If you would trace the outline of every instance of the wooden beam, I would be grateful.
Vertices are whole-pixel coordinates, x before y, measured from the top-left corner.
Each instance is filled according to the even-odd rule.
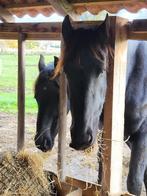
[[[128,0],[97,0],[99,1],[91,0],[69,0],[69,2],[71,2],[73,4],[83,4],[87,3],[92,4],[93,3],[100,4],[98,3],[103,4],[109,2],[113,3],[114,2],[124,3],[125,2],[131,2]],[[135,1],[137,0],[133,0]]]
[[[4,9],[1,5],[0,8],[0,17],[3,22],[14,22],[15,20],[12,14],[6,9]]]
[[[78,14],[76,13],[72,5],[73,4],[68,3],[68,1],[66,0],[48,0],[48,1],[59,14],[63,16],[69,15],[72,19],[74,21],[78,20],[79,18]]]
[[[131,22],[129,22],[129,30],[137,32],[142,32],[146,31],[147,33],[147,19],[141,19],[143,20],[137,19],[139,20],[134,20]]]
[[[25,75],[24,58],[24,45],[25,35],[21,33],[19,33],[18,42],[18,88],[17,92],[18,94],[18,119],[17,136],[17,149],[18,151],[22,150],[24,146],[24,142],[25,126]]]
[[[101,189],[101,185],[99,185],[94,183],[88,182],[73,178],[67,176],[65,179],[66,183],[71,184],[69,185],[77,187],[81,189],[82,189],[82,196],[92,196],[99,195]]]
[[[60,37],[62,23],[58,23],[54,22],[56,23],[4,23],[0,24],[0,39],[18,39],[18,35],[20,31],[26,34],[26,39],[29,40],[60,40],[61,36]],[[76,22],[72,23],[73,27],[76,28],[81,27],[85,28],[89,28],[91,26],[97,26],[97,25],[102,22],[94,21],[80,22]]]
[[[26,33],[30,32],[35,33],[40,33],[38,32],[42,33],[47,32],[53,33],[57,33],[61,32],[61,23],[7,23],[3,24],[4,23],[0,24],[0,32],[19,32]]]
[[[146,40],[147,40],[147,32],[141,32],[143,33],[139,32],[140,33],[134,32],[129,32],[128,37],[128,39],[133,40],[143,40],[141,41]]]
[[[130,1],[128,0],[102,0],[98,1],[92,0],[81,0],[83,1],[79,0],[72,0],[72,6],[73,4],[76,8],[76,6],[89,5],[105,5],[109,4],[114,5],[115,4],[119,4],[124,3],[122,4],[130,3]]]
[[[142,19],[144,20],[135,20],[131,22],[129,22],[128,27],[128,39],[137,40],[147,40],[147,19]]]
[[[35,33],[37,34],[31,33],[27,33],[26,36],[26,40],[60,40],[60,33]],[[14,32],[15,33],[10,33],[0,32],[0,39],[10,39],[14,40],[12,39],[17,40],[18,38],[18,34],[20,33]]]
[[[104,118],[104,135],[103,137],[105,149],[103,155],[104,158],[103,163],[103,172],[102,187],[104,192],[109,191],[111,195],[121,193],[122,185],[122,170],[123,148],[124,124],[124,116],[125,94],[125,84],[126,76],[127,54],[127,30],[126,25],[128,21],[124,19],[117,17],[111,17],[110,23],[111,25],[111,35],[112,47],[114,50],[114,58],[109,57],[110,62],[109,63],[109,67],[107,77],[107,92],[105,105]]]
[[[65,182],[59,181],[59,179],[56,175],[52,173],[51,176],[52,176],[51,179],[53,180],[56,187],[57,193],[57,195],[64,196],[82,196],[82,190],[78,187],[76,187],[70,184]]]
[[[28,33],[26,36],[26,39],[29,40],[60,40],[61,36],[60,37],[60,33],[35,33],[37,34],[32,33]]]
[[[10,33],[6,32],[8,33],[2,32],[0,32],[0,39],[13,39],[11,40],[15,39],[13,40],[18,40],[18,33]]]
[[[62,23],[60,22],[52,22],[48,23],[3,23],[5,24],[1,23],[0,26],[0,32],[19,32],[21,31],[23,33],[61,33]],[[97,26],[103,21],[79,21],[75,22],[72,22],[72,26],[75,28],[88,28],[93,26]]]
[[[52,6],[48,3],[44,2],[36,2],[34,3],[11,3],[6,5],[5,8],[6,8],[11,11],[13,11],[17,9],[17,10],[20,9],[26,9],[30,8],[28,9],[39,8],[43,8],[50,7]]]
[[[58,169],[58,175],[61,181],[64,181],[65,179],[65,158],[66,134],[66,127],[67,121],[66,123],[67,107],[67,82],[66,77],[64,72],[62,72],[59,77],[60,85],[60,93],[59,110],[59,124],[58,141],[58,165],[57,163]],[[62,42],[61,44],[61,49],[62,47]]]
[[[0,39],[18,39],[18,34],[21,30],[21,32],[26,34],[26,39],[29,40],[60,40],[61,36],[60,37],[62,23],[58,23],[54,22],[56,23],[10,23],[0,24]],[[102,22],[94,21],[80,22],[82,21],[78,22],[73,22],[72,24],[74,28],[80,28],[78,27],[88,28],[91,26],[97,26],[97,25]]]

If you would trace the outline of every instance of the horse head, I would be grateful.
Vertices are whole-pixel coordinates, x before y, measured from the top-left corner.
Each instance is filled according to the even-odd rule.
[[[99,127],[100,116],[102,112],[103,106],[105,99],[106,90],[107,82],[106,78],[108,53],[108,16],[105,20],[101,25],[95,27],[86,29],[82,28],[74,29],[71,24],[68,16],[66,16],[63,22],[62,27],[62,33],[65,45],[63,57],[63,63],[62,65],[66,74],[68,82],[72,120],[72,124],[70,129],[71,135],[71,142],[70,146],[77,150],[81,150],[86,148],[92,145],[96,138],[97,131]]]
[[[44,57],[40,54],[40,59],[38,64],[39,74],[35,84],[35,98],[37,102],[38,106],[38,111],[36,128],[35,143],[37,147],[43,151],[46,151],[51,150],[54,144],[54,140],[57,134],[58,130],[58,126],[59,110],[58,112],[59,104],[59,84],[58,77],[52,79],[54,69],[57,63],[58,59],[57,57],[54,57],[54,63],[50,63],[50,64],[46,66],[44,61]]]

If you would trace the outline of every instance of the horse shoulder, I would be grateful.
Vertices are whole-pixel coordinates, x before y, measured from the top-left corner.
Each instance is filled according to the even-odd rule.
[[[135,41],[129,41],[128,54],[127,76],[126,92],[125,109],[125,125],[129,130],[130,133],[138,131],[147,118],[147,59],[147,42]]]

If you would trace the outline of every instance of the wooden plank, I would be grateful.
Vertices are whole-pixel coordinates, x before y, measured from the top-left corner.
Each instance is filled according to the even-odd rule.
[[[43,8],[50,7],[52,6],[48,3],[44,2],[37,2],[37,1],[33,3],[29,2],[30,3],[23,3],[23,1],[19,3],[10,3],[5,6],[5,8],[6,8],[11,11],[17,10],[20,9],[20,10],[23,9],[27,9],[30,8],[28,9],[39,8]]]
[[[142,19],[144,20],[135,20],[129,23],[128,26],[128,39],[137,40],[147,40],[147,19]]]
[[[58,191],[60,196],[82,196],[82,190],[81,189],[74,186],[72,186],[64,182],[59,183],[61,184],[61,186],[60,191]]]
[[[79,19],[79,17],[77,13],[75,11],[72,5],[73,4],[71,4],[66,0],[48,0],[48,1],[58,13],[64,16],[69,15],[72,19],[74,21]]]
[[[82,196],[82,190],[79,188],[71,185],[65,182],[60,182],[58,176],[51,172],[52,173],[51,176],[52,176],[51,178],[54,182],[57,192],[57,195],[62,196]]]
[[[60,77],[60,95],[59,112],[59,124],[58,141],[58,165],[57,163],[58,171],[58,175],[61,181],[64,181],[66,173],[65,175],[65,154],[66,136],[66,124],[67,106],[67,84],[66,77],[64,72],[62,72],[59,77]]]
[[[58,23],[56,22],[54,23],[16,23],[0,24],[0,32],[7,32],[9,33],[20,32],[20,31],[24,33],[40,33],[44,34],[45,33],[49,33],[53,34],[54,33],[59,35],[60,32],[61,34],[61,29],[62,23]],[[140,37],[146,36],[147,30],[147,20],[136,20],[131,23],[130,22],[126,24],[128,27],[128,38],[131,39],[131,36],[137,36],[138,39],[140,34],[141,35]],[[72,26],[75,28],[80,28],[78,27],[84,28],[88,28],[92,26],[96,26],[100,24],[103,21],[78,21],[76,22],[72,22]]]
[[[104,4],[109,2],[112,3],[117,2],[115,3],[119,2],[117,3],[131,2],[128,0],[97,0],[99,1],[91,0],[72,0],[72,4],[82,4],[80,5],[88,3],[89,4],[94,4],[92,3],[97,4]],[[71,0],[68,1],[71,2]]]
[[[3,22],[14,22],[15,20],[13,15],[6,9],[4,9],[1,5],[0,8],[0,17]]]
[[[114,58],[109,57],[110,62],[109,63],[109,69],[107,79],[107,92],[105,105],[104,122],[104,141],[105,149],[103,155],[103,173],[102,188],[104,192],[109,191],[111,195],[121,193],[122,179],[122,170],[123,148],[124,115],[125,93],[125,82],[126,76],[127,54],[127,30],[126,28],[127,20],[116,17],[112,17],[110,22],[111,26],[111,36],[112,46],[114,50]]]
[[[139,32],[139,33],[134,32],[130,32],[128,35],[128,39],[133,40],[147,40],[147,32],[141,32],[143,33]]]
[[[139,20],[134,20],[131,22],[130,23],[129,27],[130,25],[130,31],[137,32],[142,32],[147,31],[147,19],[141,19],[143,20],[137,19]]]
[[[24,34],[20,33],[18,39],[18,91],[17,89],[18,97],[18,119],[17,136],[17,150],[19,151],[24,147],[24,143],[25,125],[25,75],[24,58],[24,44],[25,36]]]
[[[113,1],[109,0],[104,0],[98,1],[92,0],[88,1],[90,0],[82,0],[84,1],[78,0],[73,0],[72,3],[73,6],[74,4],[74,7],[83,6],[87,6],[85,5],[90,6],[95,6],[93,5],[97,6],[100,5],[98,6],[111,5],[119,5],[123,3],[124,6],[124,4],[127,5],[127,3],[130,3],[130,0],[111,0]]]
[[[81,189],[82,189],[82,196],[92,196],[99,195],[99,193],[101,189],[101,185],[95,184],[90,182],[86,182],[78,179],[72,178],[67,176],[65,179],[66,183],[67,183],[73,186],[78,187]]]
[[[37,33],[41,32],[40,33],[48,32],[53,33],[57,33],[61,32],[61,23],[60,23],[54,22],[56,23],[14,23],[0,24],[0,32],[16,32],[28,33],[30,32]]]
[[[61,33],[62,23],[60,22],[52,22],[48,23],[14,23],[0,24],[0,32],[14,32],[31,33],[46,33],[44,32],[53,33]],[[102,21],[79,21],[75,22],[72,22],[72,26],[75,28],[80,28],[78,27],[84,28],[88,28],[92,26],[96,26],[100,24]]]
[[[29,33],[26,35],[26,39],[29,40],[60,40],[61,38],[60,33],[48,33],[44,32],[46,33],[39,33],[33,34],[35,33]]]
[[[135,196],[135,195],[128,193],[122,193],[112,194],[108,193],[107,196]]]
[[[27,33],[26,35],[26,39],[29,40],[60,40],[60,33],[48,33],[44,32],[46,33]],[[17,40],[18,38],[18,34],[20,34],[16,32],[8,33],[10,32],[4,33],[6,32],[0,32],[0,39],[12,39]]]
[[[13,39],[11,40],[15,39],[13,40],[18,40],[18,33],[12,33],[6,32],[8,33],[2,32],[0,32],[0,39]]]

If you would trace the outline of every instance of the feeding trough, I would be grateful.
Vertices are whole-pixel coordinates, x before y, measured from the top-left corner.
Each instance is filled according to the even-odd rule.
[[[75,196],[88,195],[98,195],[98,192],[100,189],[99,185],[88,183],[68,177],[67,176],[64,182],[60,182],[58,178],[54,173],[47,171],[43,172],[43,161],[41,157],[36,153],[34,153],[26,151],[20,151],[19,153],[15,153],[9,152],[1,154],[0,159],[0,195],[24,195],[22,194],[29,195],[45,195],[59,195],[63,196],[66,195],[70,196],[75,195]]]
[[[0,195],[20,195],[24,194],[31,195],[52,195],[53,191],[55,194],[55,191],[51,177],[47,179],[47,175],[43,172],[43,165],[40,156],[35,153],[30,153],[23,151],[21,151],[21,152],[17,154],[8,152],[3,154],[0,159]]]

